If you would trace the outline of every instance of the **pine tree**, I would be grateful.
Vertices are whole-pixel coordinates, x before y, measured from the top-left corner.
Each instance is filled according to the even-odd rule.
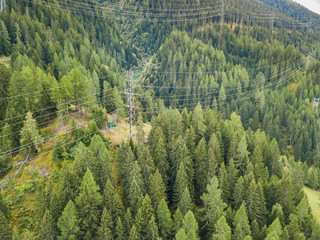
[[[112,232],[114,228],[113,226],[113,222],[110,215],[109,214],[107,209],[105,208],[104,207],[102,214],[101,220],[100,221],[100,225],[98,228],[97,239],[102,240],[111,240],[113,239],[113,235]]]
[[[204,210],[203,208],[204,214],[203,219],[206,223],[207,225],[206,229],[208,236],[212,236],[214,229],[215,225],[220,218],[224,215],[224,210],[227,206],[228,205],[224,203],[222,199],[222,192],[218,187],[218,181],[216,177],[213,177],[207,186],[207,192],[203,194],[201,198],[204,204]]]
[[[278,239],[280,240],[282,235],[282,228],[280,222],[278,218],[277,217],[274,221],[269,227],[267,231],[267,235],[266,240],[270,240],[273,239],[277,240]]]
[[[249,222],[246,211],[244,202],[240,207],[237,211],[234,218],[234,229],[235,227],[234,234],[235,238],[238,239],[242,240],[246,238],[246,236],[250,236],[251,234],[251,232]]]
[[[43,145],[43,141],[42,136],[41,138],[38,128],[37,130],[37,125],[36,121],[32,117],[32,113],[28,112],[26,116],[26,119],[20,133],[21,134],[20,143],[21,145],[26,146],[26,150],[28,154],[32,153],[35,149],[38,153],[40,152]]]
[[[2,211],[1,209],[0,212],[0,239],[7,240],[11,240],[11,234],[9,225],[5,216]]]
[[[204,138],[202,138],[198,144],[195,150],[194,155],[195,175],[197,176],[195,179],[195,190],[197,198],[198,199],[200,199],[200,196],[204,193],[207,183],[208,170],[209,168],[207,158],[206,146],[206,142]]]
[[[77,217],[77,211],[75,206],[73,202],[70,200],[66,206],[60,218],[59,219],[57,224],[60,234],[58,237],[59,240],[77,239],[80,235],[80,231],[79,224],[80,222]]]
[[[153,175],[149,184],[149,191],[148,191],[154,207],[156,210],[161,200],[166,200],[167,198],[165,190],[166,191],[165,185],[162,179],[160,172],[157,169],[156,171]]]
[[[130,233],[129,240],[140,240],[141,238],[138,233],[136,228],[135,225],[133,225],[130,231]]]
[[[157,217],[159,224],[160,235],[164,240],[169,239],[171,239],[173,230],[173,222],[171,216],[171,214],[168,208],[166,201],[163,199],[162,199],[158,207],[157,212]]]
[[[180,200],[177,207],[178,207],[183,215],[185,215],[189,210],[192,211],[193,211],[193,205],[188,188],[186,187],[183,192]]]
[[[231,229],[226,220],[224,216],[222,216],[218,221],[215,227],[215,232],[212,239],[215,240],[231,240]]]
[[[84,239],[91,239],[95,236],[97,229],[98,225],[99,213],[99,208],[102,202],[102,197],[99,192],[100,190],[99,186],[95,182],[93,178],[92,173],[87,169],[80,187],[80,192],[75,201],[78,209],[82,209],[79,213],[79,217],[81,222],[80,227],[84,234]]]
[[[93,175],[96,182],[99,186],[101,190],[103,190],[107,181],[107,178],[112,179],[111,169],[110,164],[110,160],[108,152],[104,142],[102,138],[98,135],[94,135],[91,141],[89,148],[95,157],[95,161],[93,161]]]
[[[56,239],[56,232],[54,228],[54,224],[55,224],[51,214],[49,210],[46,210],[41,222],[39,233],[40,238],[43,239],[53,240]]]
[[[123,218],[125,210],[122,202],[118,193],[114,187],[114,186],[110,180],[109,178],[104,189],[103,197],[104,195],[104,205],[110,214],[115,226],[117,219],[118,221],[118,217]]]
[[[226,169],[224,163],[222,163],[219,170],[219,186],[222,191],[221,196],[224,202],[228,204],[231,200],[231,194],[230,190],[229,181]]]
[[[127,235],[125,231],[125,229],[123,225],[122,221],[120,217],[118,217],[116,223],[116,227],[115,231],[116,229],[115,239],[118,240],[125,240],[127,239]]]

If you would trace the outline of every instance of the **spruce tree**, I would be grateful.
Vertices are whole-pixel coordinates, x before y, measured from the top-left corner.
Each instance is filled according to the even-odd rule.
[[[105,186],[105,184],[108,178],[112,179],[111,169],[110,164],[110,158],[107,149],[103,140],[99,135],[94,135],[91,141],[89,148],[95,157],[95,161],[93,161],[93,175],[96,182],[99,186],[101,190],[103,190]]]
[[[246,138],[244,135],[241,139],[237,148],[235,159],[235,165],[239,168],[241,173],[244,173],[246,169],[249,162],[249,153],[247,149],[247,143]]]
[[[185,168],[183,163],[181,163],[176,178],[173,189],[173,201],[176,206],[180,201],[184,191],[187,186],[188,188],[188,182],[187,175],[185,171]]]
[[[173,222],[171,216],[171,214],[168,208],[166,201],[163,199],[162,199],[158,207],[157,212],[157,217],[159,224],[160,235],[164,240],[169,239],[167,240],[171,239],[173,231]]]
[[[149,148],[146,146],[144,146],[142,151],[139,155],[138,157],[138,161],[141,171],[142,178],[144,183],[145,183],[145,188],[146,190],[148,186],[147,186],[151,179],[151,178],[155,171],[155,168],[152,156],[150,155]]]
[[[207,183],[208,177],[208,168],[209,170],[206,148],[206,142],[204,138],[202,138],[198,144],[195,150],[194,155],[194,159],[195,175],[197,176],[195,179],[195,191],[197,199],[200,199],[200,196],[204,193]]]
[[[193,211],[193,204],[188,188],[186,187],[183,192],[180,200],[177,206],[180,210],[183,215],[184,215],[189,211]]]
[[[249,222],[246,211],[244,202],[242,204],[238,210],[237,211],[234,218],[234,222],[233,224],[235,229],[234,231],[234,235],[236,239],[243,240],[247,237],[245,236],[250,236],[251,234],[251,232]]]
[[[224,163],[222,163],[219,170],[219,186],[222,191],[221,194],[221,196],[224,202],[228,204],[231,202],[231,194],[230,189],[228,176]]]
[[[135,215],[141,204],[142,198],[144,191],[145,193],[142,177],[140,173],[140,169],[137,161],[136,160],[133,164],[132,169],[128,178],[130,182],[129,188],[127,190],[128,195],[127,197],[132,211]]]
[[[178,231],[182,228],[183,224],[183,216],[179,208],[178,207],[173,216],[173,220],[174,232],[175,234],[179,232]]]
[[[104,205],[105,207],[108,211],[115,225],[118,219],[118,217],[123,218],[124,216],[125,210],[123,204],[119,195],[115,188],[110,179],[108,179],[103,193],[104,199]]]
[[[198,104],[194,110],[194,111],[192,114],[191,122],[193,127],[195,131],[196,137],[196,141],[198,142],[203,136],[204,138],[205,130],[206,132],[206,127],[204,123],[204,119],[203,114],[202,107],[200,103],[198,103]]]
[[[215,233],[213,235],[212,240],[231,240],[231,229],[226,220],[224,216],[222,216],[218,221],[216,224],[215,229]]]
[[[228,205],[224,203],[222,199],[222,192],[218,187],[218,181],[216,177],[213,177],[207,186],[207,191],[203,195],[201,198],[204,204],[204,207],[203,212],[204,210],[203,221],[207,224],[206,227],[206,231],[208,236],[212,236],[214,229],[215,225],[220,218],[224,215],[224,210],[227,206]]]
[[[233,197],[234,201],[235,209],[237,209],[241,206],[242,202],[246,199],[246,191],[244,185],[244,180],[242,176],[241,175],[237,182],[235,186],[234,191]]]
[[[58,237],[59,240],[61,240],[78,239],[80,236],[80,229],[79,224],[80,222],[77,216],[77,211],[75,206],[73,202],[70,200],[64,209],[63,213],[62,214],[57,223],[57,224],[60,234]]]
[[[135,225],[133,225],[130,231],[129,240],[139,240],[142,238],[138,235],[140,234],[138,233],[136,228]]]
[[[57,238],[56,234],[57,234],[54,227],[55,222],[49,210],[47,209],[45,212],[41,222],[39,233],[40,238],[43,239],[53,240]]]
[[[98,221],[100,213],[99,207],[101,206],[102,201],[102,197],[99,192],[100,190],[99,186],[95,182],[93,178],[92,174],[89,169],[87,169],[80,187],[80,192],[75,201],[78,209],[82,209],[79,213],[79,217],[81,222],[80,225],[81,229],[84,234],[84,239],[91,239],[95,237],[97,229],[99,223]]]
[[[156,210],[161,200],[167,200],[166,191],[165,185],[162,179],[160,172],[157,169],[156,171],[153,175],[149,184],[149,190],[148,192],[152,201],[154,207]]]
[[[122,218],[118,217],[116,222],[116,226],[115,231],[116,231],[115,235],[115,239],[118,240],[125,240],[127,239],[127,235],[121,219]]]
[[[265,223],[266,211],[263,194],[262,189],[260,190],[255,181],[256,180],[253,180],[250,185],[249,189],[248,190],[247,205],[248,217],[250,222],[251,222],[256,219],[260,225],[261,227]]]
[[[1,210],[0,211],[0,239],[7,240],[11,240],[11,233],[9,225],[5,216]],[[51,239],[53,239],[52,237]]]
[[[102,214],[101,220],[100,221],[100,225],[98,228],[97,239],[102,240],[110,240],[114,239],[112,231],[114,230],[113,223],[113,222],[110,215],[109,214],[107,209],[105,208],[104,207]]]
[[[282,235],[282,228],[280,222],[278,218],[277,217],[274,221],[269,227],[267,231],[267,237],[264,239],[268,240],[275,239],[275,240],[279,239],[280,240]]]
[[[231,200],[234,192],[234,188],[236,184],[238,177],[238,171],[235,166],[234,163],[233,158],[231,158],[229,162],[229,166],[227,168],[227,173],[229,185],[230,189],[231,197]]]
[[[132,214],[129,207],[128,209],[127,207],[127,211],[124,217],[124,225],[127,233],[129,233],[134,223],[134,220]]]
[[[206,181],[209,182],[216,174],[216,172],[218,165],[217,159],[212,148],[213,147],[209,147],[207,156],[207,160],[208,164],[207,163],[208,172]]]
[[[154,239],[155,236],[158,236],[158,230],[155,221],[155,215],[154,210],[152,206],[151,201],[148,195],[146,195],[143,200],[141,206],[138,211],[135,218],[135,225],[139,234],[141,237],[141,239]]]

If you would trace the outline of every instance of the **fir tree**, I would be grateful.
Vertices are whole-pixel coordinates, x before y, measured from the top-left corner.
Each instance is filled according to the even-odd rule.
[[[173,222],[171,216],[171,214],[168,208],[166,201],[163,199],[162,199],[158,207],[157,212],[157,217],[159,224],[160,235],[164,240],[169,239],[171,239],[173,230]]]
[[[59,219],[57,224],[60,234],[58,237],[59,240],[61,240],[78,239],[80,235],[79,221],[77,217],[77,211],[75,206],[73,202],[69,201],[64,210],[60,218]]]
[[[218,181],[216,177],[213,177],[210,182],[207,186],[207,192],[203,194],[201,198],[204,204],[204,214],[203,219],[206,224],[206,230],[208,235],[211,236],[213,235],[215,225],[220,218],[224,215],[224,209],[228,206],[223,202],[222,197],[222,192],[218,187]]]
[[[216,224],[215,228],[215,232],[212,239],[215,240],[231,240],[231,229],[226,220],[224,216],[222,216],[218,221]]]
[[[90,170],[87,170],[84,177],[80,187],[80,192],[75,201],[78,208],[82,210],[79,213],[79,217],[81,222],[80,227],[84,234],[84,239],[92,239],[96,234],[97,229],[98,225],[99,213],[99,208],[102,202],[102,197],[99,192],[100,190],[99,186],[95,182],[91,173]]]
[[[245,204],[243,203],[238,210],[235,215],[234,220],[234,228],[235,228],[234,232],[234,236],[238,239],[242,240],[246,238],[246,236],[250,236],[251,234],[250,226],[245,207]]]
[[[107,209],[105,208],[104,207],[102,214],[101,220],[100,221],[100,225],[98,228],[97,239],[102,240],[109,240],[113,239],[113,235],[112,232],[114,228],[113,226],[113,222],[110,215],[109,214]]]

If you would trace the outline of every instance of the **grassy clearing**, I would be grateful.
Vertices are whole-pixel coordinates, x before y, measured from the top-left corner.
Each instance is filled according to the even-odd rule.
[[[308,198],[309,204],[311,208],[312,212],[314,216],[318,221],[320,224],[320,192],[318,191],[316,191],[306,187],[304,187],[304,191],[306,194]]]

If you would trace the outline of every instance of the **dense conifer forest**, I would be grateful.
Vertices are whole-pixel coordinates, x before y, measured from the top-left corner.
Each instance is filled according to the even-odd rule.
[[[320,240],[320,122],[319,118],[320,84],[320,16],[289,0],[138,0],[134,1],[116,0],[1,0],[0,27],[0,239],[9,240],[79,239],[154,240],[159,239],[194,240],[198,239],[231,240]],[[318,196],[315,201],[309,194],[310,190]]]

